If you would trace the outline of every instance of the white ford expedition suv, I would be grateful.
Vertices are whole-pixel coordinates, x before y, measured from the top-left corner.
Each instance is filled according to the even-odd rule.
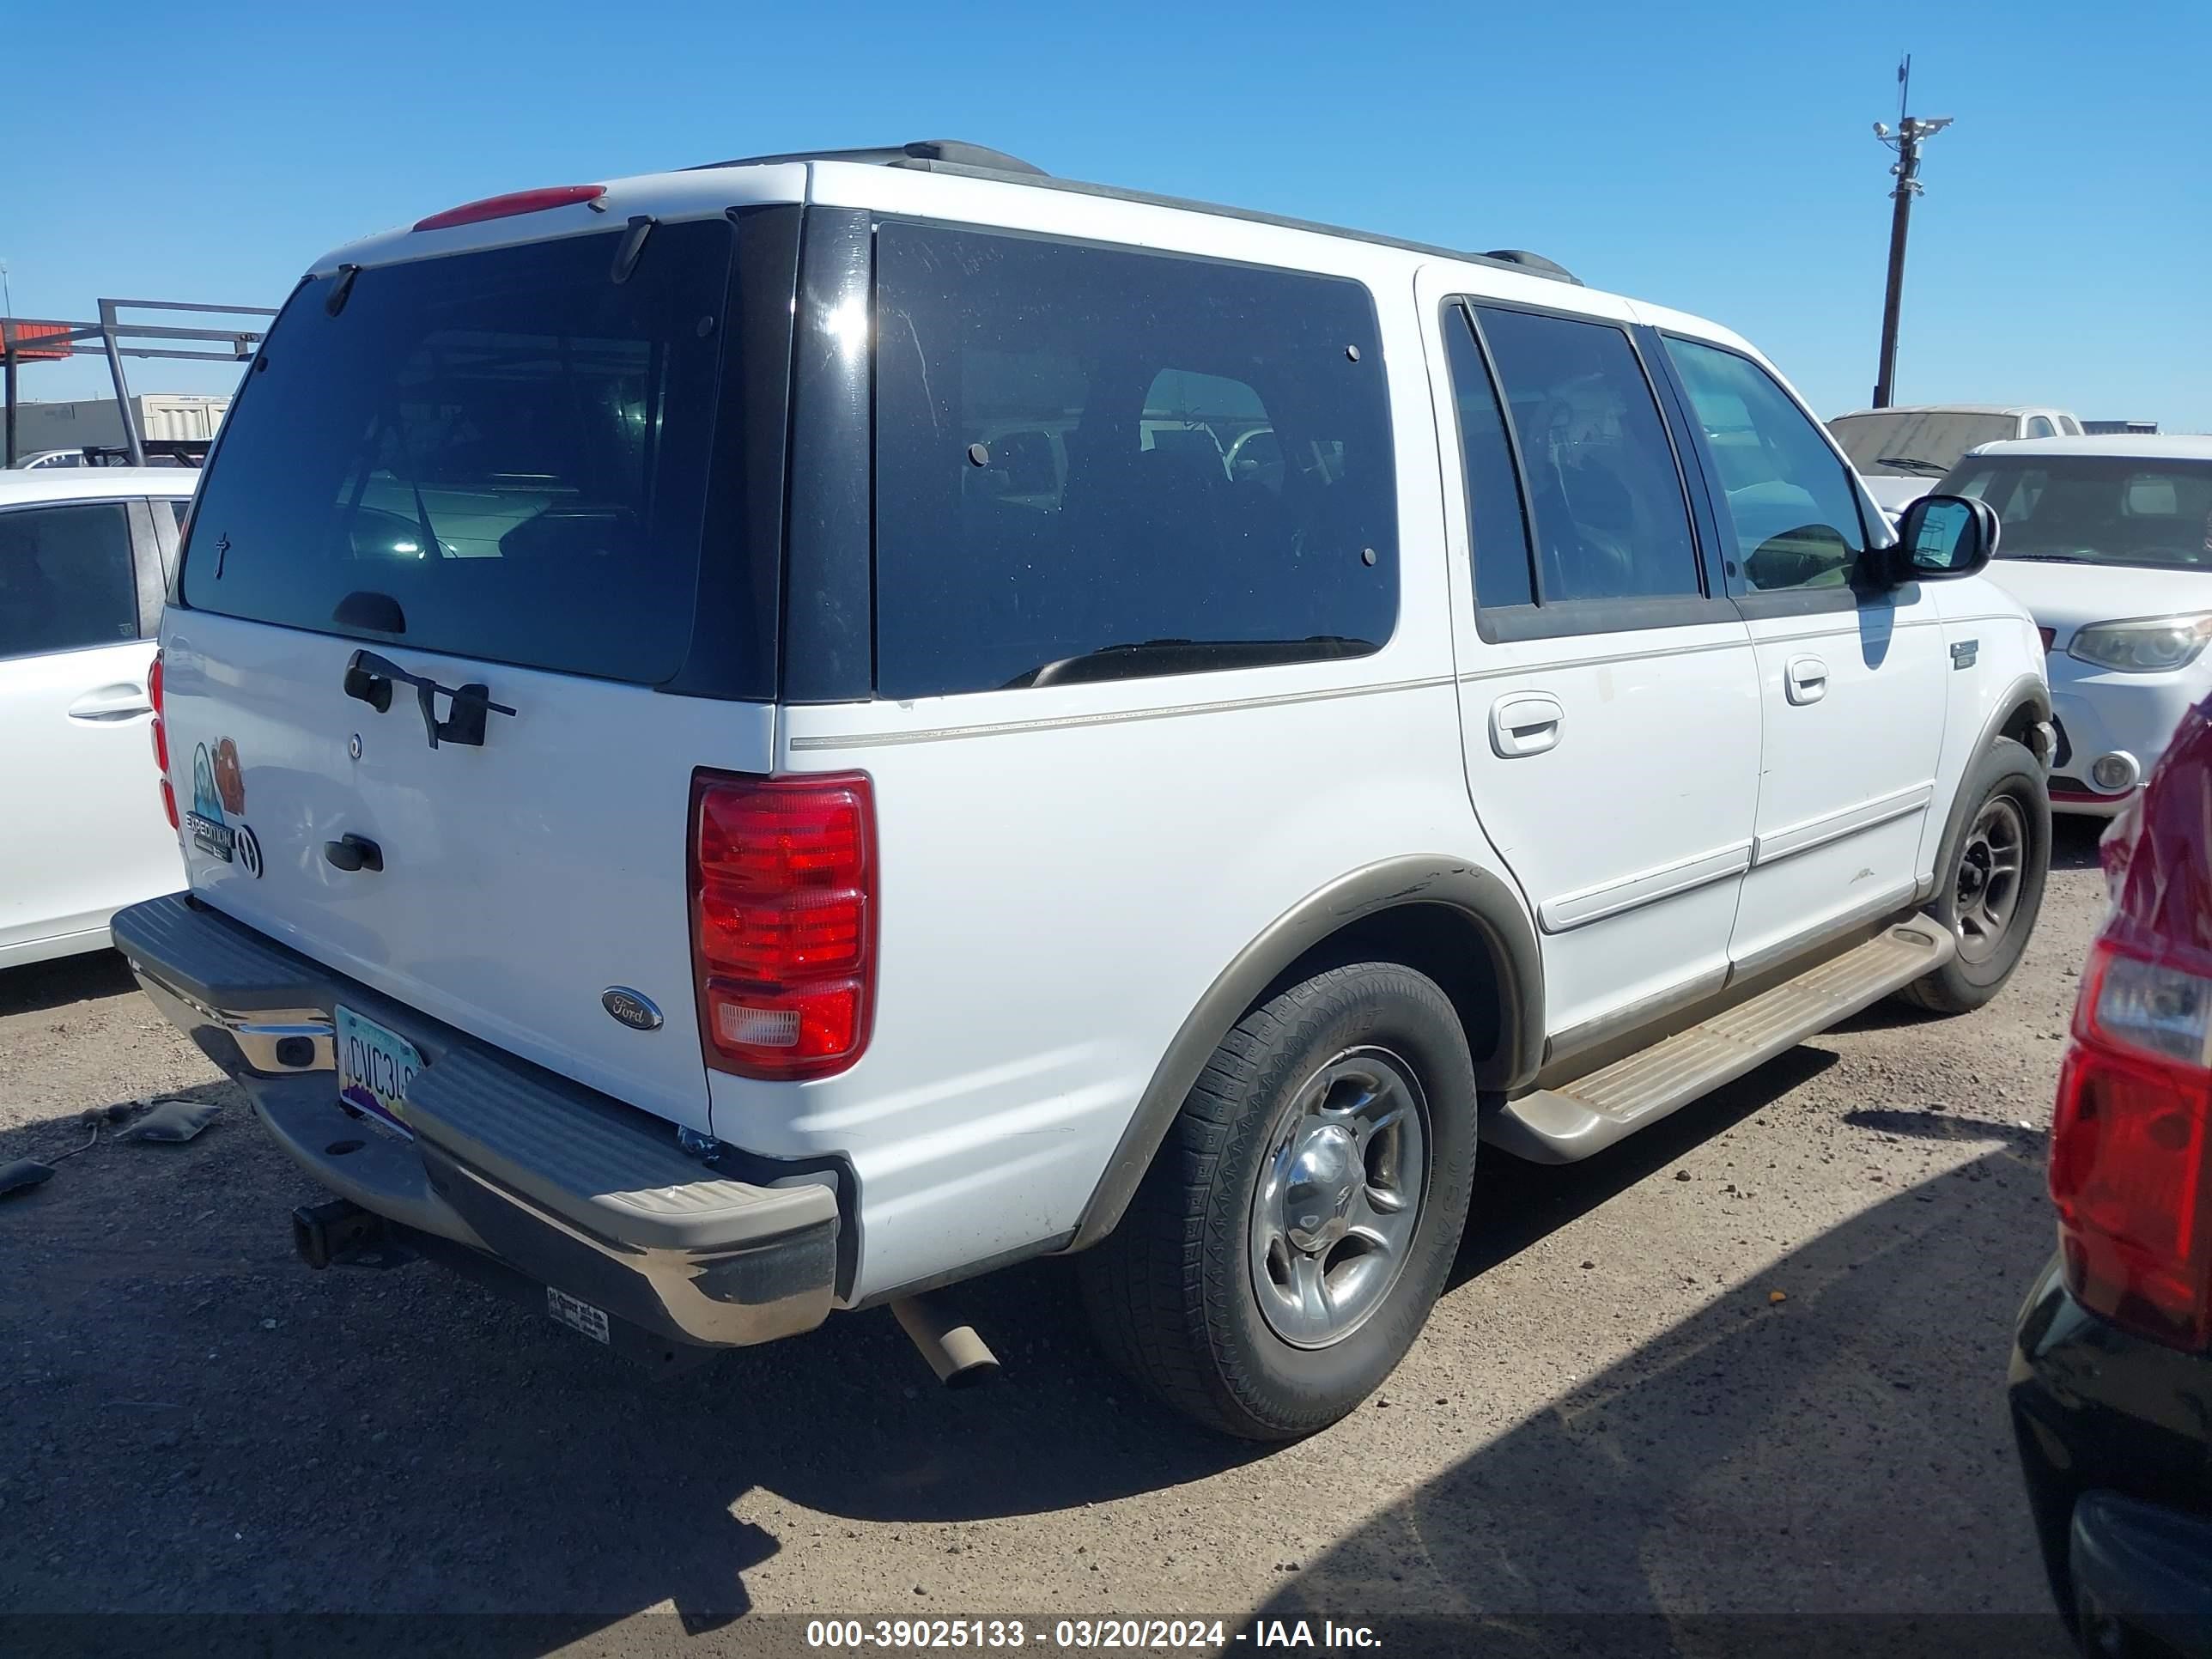
[[[1073,1252],[1103,1347],[1158,1396],[1226,1431],[1264,1439],[1306,1433],[1345,1413],[1392,1370],[1428,1317],[1466,1225],[1476,1146],[1549,1163],[1594,1153],[1887,993],[1957,1012],[2002,985],[2033,926],[2048,858],[2049,701],[2036,629],[1979,572],[1996,535],[1986,506],[1929,496],[1892,534],[1825,430],[1754,349],[1712,324],[1589,289],[1533,255],[1477,256],[1051,179],[995,151],[935,143],[743,162],[487,199],[337,251],[301,280],[247,375],[198,495],[163,629],[157,708],[191,890],[121,913],[112,930],[148,992],[247,1091],[265,1127],[338,1200],[295,1217],[302,1252],[318,1263],[376,1238],[480,1270],[611,1346],[660,1358],[805,1332],[838,1310],[892,1303],[926,1348],[948,1341],[936,1288],[1032,1255]]]

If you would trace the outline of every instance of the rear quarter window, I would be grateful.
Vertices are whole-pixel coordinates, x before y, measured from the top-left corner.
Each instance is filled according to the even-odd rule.
[[[400,643],[457,655],[646,684],[668,679],[682,664],[692,629],[732,231],[719,221],[657,227],[627,281],[612,280],[618,230],[360,270],[336,316],[327,307],[337,278],[306,284],[283,313],[231,412],[218,453],[201,487],[179,590],[189,607],[289,627],[346,635],[333,612],[350,593],[370,591],[397,601],[406,622]]]
[[[877,678],[881,695],[904,697],[1367,654],[1393,633],[1398,599],[1395,465],[1376,313],[1365,288],[1348,280],[1191,258],[890,222],[877,237],[876,445]]]

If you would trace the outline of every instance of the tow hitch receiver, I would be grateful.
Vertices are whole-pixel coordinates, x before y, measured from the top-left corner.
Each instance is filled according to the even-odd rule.
[[[319,1270],[333,1265],[379,1268],[398,1266],[416,1259],[415,1253],[388,1237],[385,1219],[341,1198],[314,1206],[295,1208],[291,1218],[295,1251],[307,1266]]]

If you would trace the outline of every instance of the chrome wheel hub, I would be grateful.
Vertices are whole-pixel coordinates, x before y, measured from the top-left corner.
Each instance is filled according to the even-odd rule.
[[[1310,1254],[1325,1252],[1343,1238],[1350,1229],[1350,1212],[1364,1179],[1357,1137],[1346,1126],[1315,1116],[1302,1122],[1285,1170],[1283,1193],[1285,1236],[1297,1249]]]
[[[1295,1346],[1322,1349],[1346,1338],[1375,1312],[1404,1268],[1419,1225],[1428,1174],[1425,1103],[1410,1066],[1387,1050],[1367,1048],[1346,1051],[1323,1065],[1297,1090],[1273,1126],[1250,1214],[1249,1250],[1251,1273],[1262,1315],[1273,1334]]]

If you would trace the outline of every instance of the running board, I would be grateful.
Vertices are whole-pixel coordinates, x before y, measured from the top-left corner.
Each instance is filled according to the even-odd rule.
[[[1540,1163],[1564,1164],[1588,1157],[1757,1066],[1948,963],[1957,950],[1954,936],[1924,917],[1916,917],[1723,1012],[1555,1089],[1537,1091],[1511,1101],[1485,1121],[1484,1139],[1517,1156]]]

